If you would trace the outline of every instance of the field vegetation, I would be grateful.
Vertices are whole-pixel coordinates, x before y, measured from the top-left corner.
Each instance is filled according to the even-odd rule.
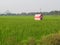
[[[44,16],[43,20],[38,21],[34,20],[34,16],[0,16],[0,45],[40,45],[40,41],[43,36],[46,36],[52,34],[59,33],[60,31],[60,16]]]

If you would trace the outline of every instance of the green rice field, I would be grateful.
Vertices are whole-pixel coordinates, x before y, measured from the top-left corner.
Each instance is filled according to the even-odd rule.
[[[0,16],[0,45],[22,45],[21,42],[27,42],[28,40],[28,38],[32,37],[36,40],[40,40],[42,36],[48,35],[54,33],[56,33],[60,32],[60,16],[45,16],[44,15],[43,20],[38,21],[34,20],[34,16]],[[26,45],[25,43],[24,45]]]

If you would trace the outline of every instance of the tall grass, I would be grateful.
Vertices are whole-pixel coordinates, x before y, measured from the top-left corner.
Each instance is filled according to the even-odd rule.
[[[37,40],[38,40],[43,36],[53,33],[56,33],[60,31],[60,16],[44,16],[43,20],[39,21],[35,21],[33,16],[1,16],[0,19],[0,44],[3,45],[17,45],[17,42],[19,45],[21,41],[28,40],[28,37],[32,37],[36,39]]]

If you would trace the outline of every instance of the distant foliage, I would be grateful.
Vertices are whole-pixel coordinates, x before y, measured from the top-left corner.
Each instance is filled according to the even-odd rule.
[[[8,9],[5,14],[3,13],[4,14],[0,14],[0,16],[34,16],[36,14],[42,13],[44,15],[60,15],[60,11],[54,10],[56,11],[44,12],[33,12],[25,13],[27,12],[17,13],[11,13]]]

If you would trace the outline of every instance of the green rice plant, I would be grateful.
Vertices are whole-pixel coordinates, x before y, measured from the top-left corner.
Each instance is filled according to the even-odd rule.
[[[16,45],[13,43],[16,43],[18,45],[22,42],[20,41],[26,42],[23,40],[27,40],[29,36],[30,37],[34,37],[35,40],[40,40],[41,37],[44,36],[48,35],[52,33],[58,33],[60,30],[60,16],[44,16],[43,20],[38,21],[34,20],[34,16],[0,16],[0,44],[3,45],[7,45],[7,42],[8,42],[9,45],[11,44],[14,45],[12,44]],[[11,41],[8,41],[9,40],[11,39]],[[6,40],[7,40],[7,41],[6,41]]]

